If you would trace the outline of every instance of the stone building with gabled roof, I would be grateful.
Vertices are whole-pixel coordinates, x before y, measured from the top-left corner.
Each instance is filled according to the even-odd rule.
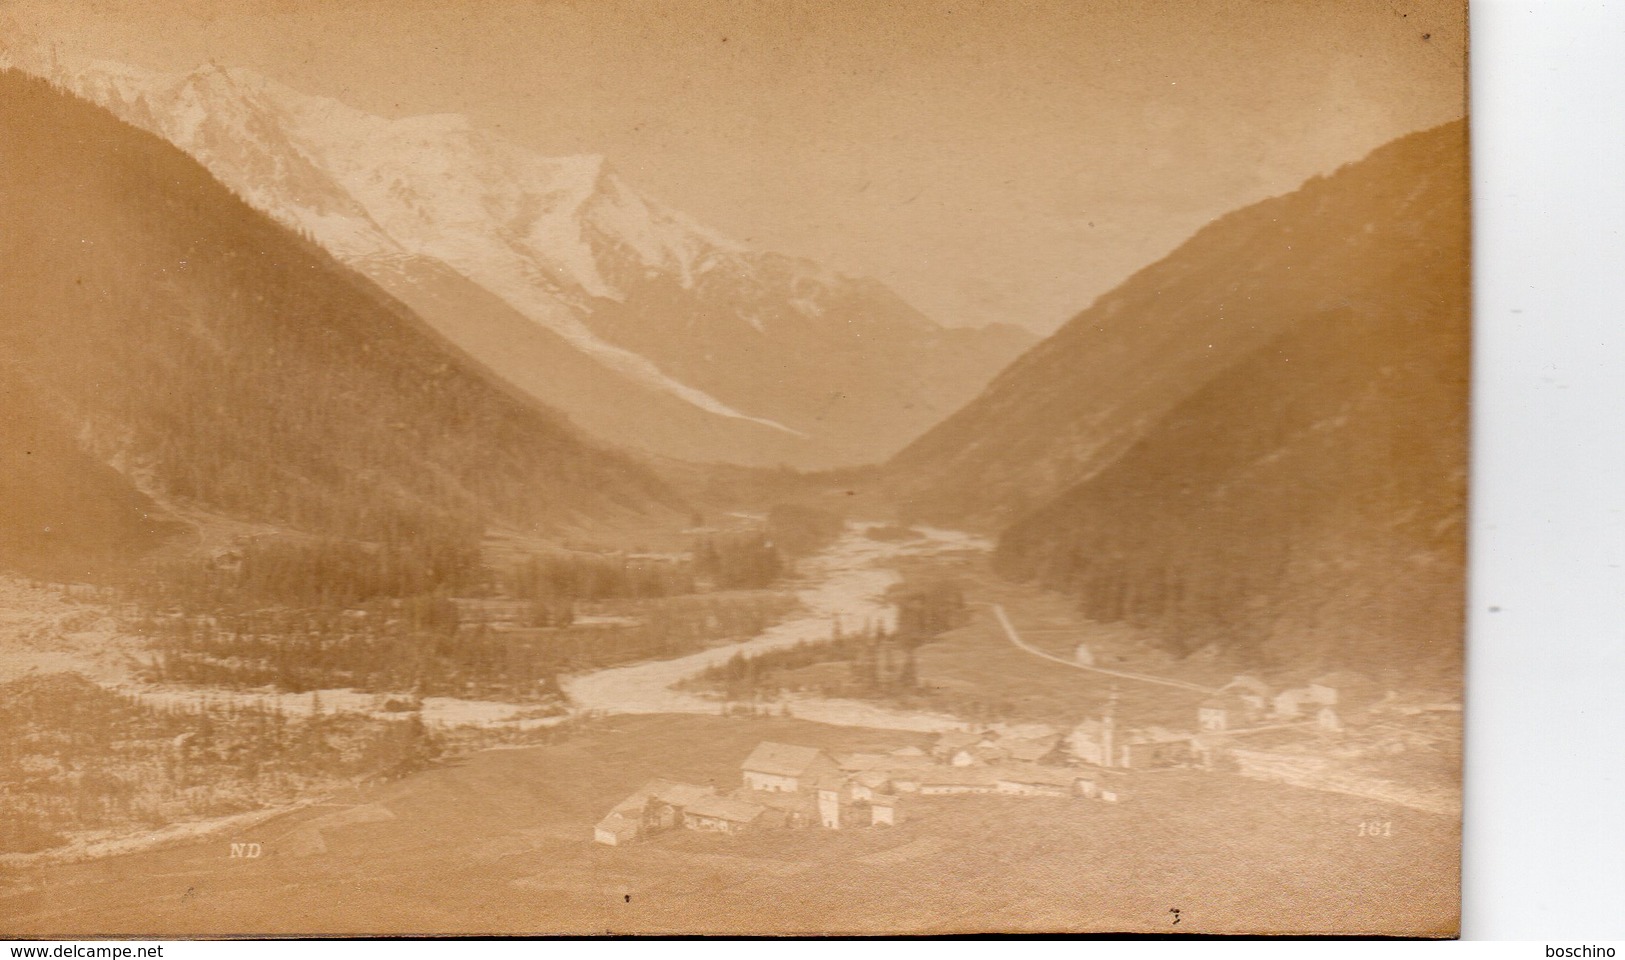
[[[850,773],[886,769],[897,762],[898,758],[890,754],[857,752],[858,753],[839,753],[832,756],[841,770]]]
[[[1119,767],[1133,770],[1148,770],[1165,769],[1188,764],[1192,759],[1192,733],[1154,726],[1129,732],[1124,738],[1119,750]]]
[[[1003,794],[1026,796],[1049,796],[1066,797],[1074,794],[1078,775],[1073,771],[1057,767],[1049,767],[1032,764],[1011,764],[996,768],[993,772],[996,791]]]
[[[840,768],[833,759],[817,748],[764,741],[757,746],[741,765],[744,785],[754,790],[790,792],[811,788],[822,777],[840,775]]]
[[[992,738],[983,733],[958,730],[951,730],[941,734],[932,749],[933,755],[940,759],[947,760],[962,751],[971,749],[986,742],[990,743]]]
[[[594,827],[594,840],[607,845],[621,845],[642,836],[682,825],[685,810],[696,801],[716,794],[714,788],[656,777],[613,808],[609,814]]]
[[[992,793],[997,789],[992,771],[984,767],[959,768],[955,767],[939,767],[922,775],[919,779],[918,792],[924,795],[935,795],[977,793]]]
[[[1022,740],[1009,744],[1006,753],[1010,760],[1028,763],[1038,763],[1051,756],[1056,750],[1061,742],[1058,734],[1036,739]]]
[[[731,797],[713,796],[701,797],[684,811],[683,822],[686,829],[736,834],[750,828],[762,818],[767,808],[761,805]]]
[[[856,774],[849,782],[850,793],[854,800],[863,801],[871,800],[876,794],[884,792],[889,786],[891,782],[891,776],[888,772],[877,770],[871,770]]]

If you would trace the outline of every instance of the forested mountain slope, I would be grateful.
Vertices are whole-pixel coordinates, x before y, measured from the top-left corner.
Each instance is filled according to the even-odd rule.
[[[455,114],[386,118],[299,91],[249,70],[210,63],[186,74],[163,74],[128,65],[61,57],[18,43],[7,56],[182,148],[259,210],[303,234],[407,304],[438,331],[523,392],[566,414],[591,435],[615,445],[700,462],[823,467],[878,462],[967,401],[1034,338],[1019,327],[946,328],[927,318],[879,282],[843,276],[809,260],[750,249],[643,195],[601,155],[544,156]]]
[[[1458,669],[1463,608],[1469,345],[1467,192],[1464,127],[1455,124],[1401,140],[1373,156],[1364,174],[1326,182],[1378,190],[1364,205],[1364,226],[1327,215],[1360,208],[1353,197],[1301,207],[1308,218],[1278,227],[1299,239],[1321,229],[1351,230],[1343,274],[1317,277],[1336,297],[1325,296],[1152,422],[1119,458],[1003,532],[996,560],[1002,572],[1074,593],[1092,619],[1135,623],[1177,654],[1213,643],[1256,662],[1325,663],[1367,668]]]
[[[250,208],[180,150],[40,81],[9,70],[0,78],[0,307],[0,383],[8,398],[6,440],[43,431],[55,465],[12,480],[7,503],[52,502],[55,510],[111,510],[110,539],[143,527],[146,497],[323,534],[379,539],[498,524],[542,533],[668,510],[676,498],[637,462],[583,441],[565,420],[507,389],[450,347],[410,311],[316,247]],[[13,551],[31,551],[40,527],[28,507],[6,510],[6,534]]]
[[[1003,371],[978,398],[900,453],[888,466],[895,497],[911,515],[944,521],[977,521],[995,529],[1037,508],[1111,464],[1177,406],[1265,345],[1310,318],[1332,317],[1345,308],[1363,315],[1397,311],[1442,310],[1444,301],[1457,302],[1458,274],[1450,273],[1454,288],[1436,289],[1441,270],[1463,270],[1461,246],[1442,248],[1464,232],[1465,123],[1460,121],[1399,139],[1323,178],[1314,178],[1297,190],[1220,217],[1164,259],[1140,271]]]

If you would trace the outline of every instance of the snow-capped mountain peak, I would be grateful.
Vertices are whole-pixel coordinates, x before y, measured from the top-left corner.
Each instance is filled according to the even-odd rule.
[[[635,442],[671,455],[813,465],[873,459],[947,411],[932,396],[967,400],[1025,339],[1004,330],[987,339],[951,337],[875,281],[850,280],[809,261],[750,250],[637,191],[600,155],[546,156],[450,113],[389,119],[292,88],[249,70],[209,63],[183,74],[167,74],[122,64],[67,57],[36,44],[14,43],[0,61],[46,78],[187,151],[250,204],[304,234],[417,310],[449,338],[534,394],[588,423],[604,423],[604,406],[629,405],[605,432],[637,434]],[[526,325],[543,329],[597,366],[574,387],[555,386],[518,358],[545,345]],[[949,381],[931,380],[934,350],[952,353]],[[669,430],[642,422],[658,407],[684,426]],[[628,384],[631,390],[606,395],[597,380]]]

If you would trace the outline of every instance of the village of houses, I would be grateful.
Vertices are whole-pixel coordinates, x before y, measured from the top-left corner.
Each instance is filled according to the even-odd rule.
[[[1343,743],[1343,755],[1404,749],[1391,717],[1460,711],[1457,704],[1399,705],[1358,674],[1339,671],[1278,692],[1253,676],[1238,676],[1196,707],[1192,730],[1153,726],[1119,729],[1115,691],[1098,714],[1066,732],[1045,724],[991,724],[941,733],[932,748],[906,747],[883,753],[834,753],[803,745],[762,741],[741,761],[739,785],[727,789],[655,777],[612,809],[593,829],[595,842],[618,847],[671,829],[732,834],[771,829],[888,827],[906,817],[911,796],[1072,797],[1079,802],[1116,803],[1132,797],[1134,777],[1174,769],[1224,771],[1311,788],[1358,794],[1428,809],[1453,803],[1393,784],[1347,776],[1328,757]],[[1283,741],[1299,749],[1281,751]],[[1366,734],[1351,739],[1354,727]]]

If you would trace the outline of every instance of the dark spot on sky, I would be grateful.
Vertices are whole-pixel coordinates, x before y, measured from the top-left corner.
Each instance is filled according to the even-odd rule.
[[[1422,40],[1426,41],[1431,39],[1431,33],[1422,33]]]

